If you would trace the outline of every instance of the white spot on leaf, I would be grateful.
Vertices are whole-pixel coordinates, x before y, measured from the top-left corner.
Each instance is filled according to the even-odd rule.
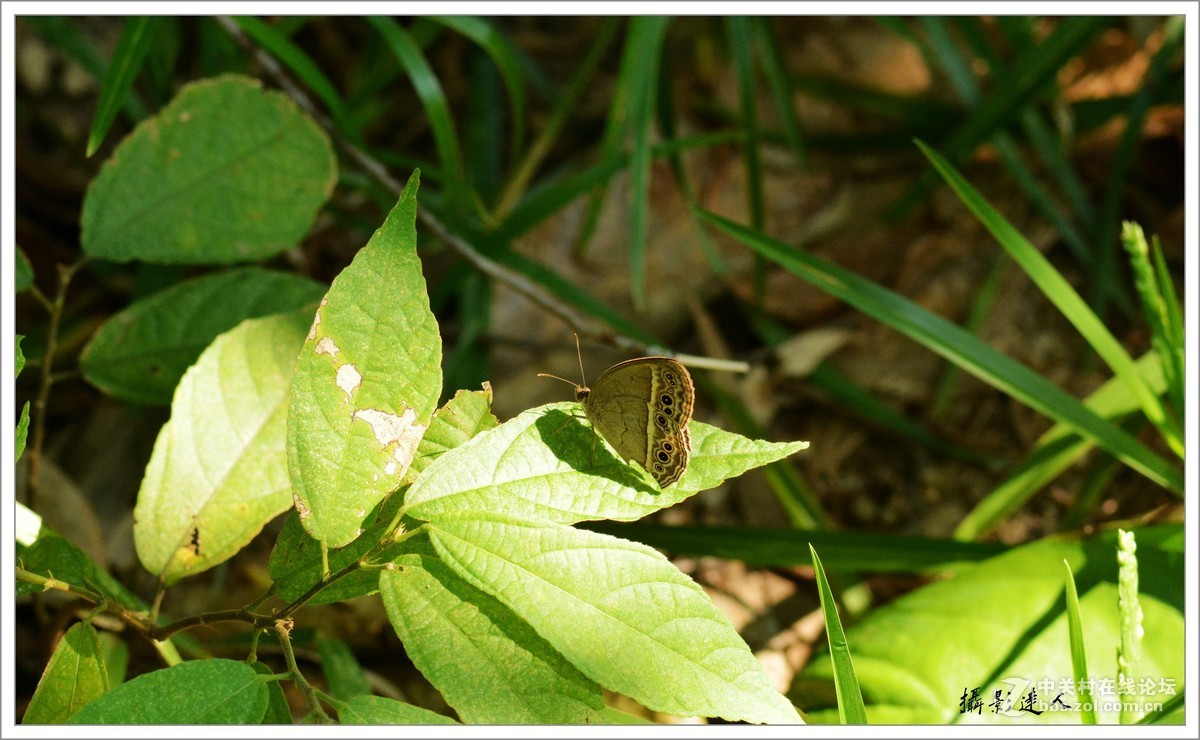
[[[321,338],[317,343],[314,349],[315,354],[319,355],[326,354],[335,358],[340,350],[334,341],[330,337],[326,336]]]
[[[358,372],[353,364],[347,363],[338,368],[336,378],[336,382],[339,388],[349,397],[352,393],[362,383],[362,375]]]
[[[384,471],[390,478],[405,473],[415,454],[416,448],[427,426],[416,423],[416,411],[407,407],[400,416],[376,409],[362,409],[354,412],[353,417],[367,422],[371,427],[377,442],[385,449],[390,449],[393,459],[388,462]]]

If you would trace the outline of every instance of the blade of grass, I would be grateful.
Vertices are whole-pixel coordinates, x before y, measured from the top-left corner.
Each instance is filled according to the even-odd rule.
[[[1177,494],[1183,494],[1183,478],[1180,472],[1111,424],[1101,419],[1075,399],[1043,377],[1012,358],[983,343],[960,327],[904,298],[849,271],[823,261],[709,211],[701,211],[704,217],[722,231],[798,276],[924,345],[990,384],[1053,419],[1065,422],[1120,458],[1134,469]]]
[[[1165,20],[1162,46],[1151,59],[1143,83],[1133,98],[1125,116],[1127,123],[1110,165],[1106,170],[1107,185],[1098,216],[1094,238],[1099,247],[1093,272],[1094,287],[1096,291],[1095,303],[1098,311],[1103,311],[1108,299],[1125,293],[1117,283],[1116,247],[1119,236],[1117,226],[1120,214],[1121,201],[1131,166],[1141,139],[1144,121],[1156,88],[1162,84],[1167,66],[1181,51],[1184,40],[1185,16],[1174,16]]]
[[[761,229],[764,221],[763,179],[760,160],[760,135],[756,107],[756,88],[752,65],[752,36],[749,18],[743,16],[726,17],[726,28],[730,53],[734,64],[734,71],[738,86],[740,125],[745,134],[742,144],[742,153],[746,171],[746,188],[750,221],[754,228]],[[753,289],[754,303],[760,306],[765,294],[766,263],[761,256],[756,255],[753,270]]]
[[[1086,725],[1096,725],[1096,719],[1090,687],[1091,683],[1088,672],[1082,626],[1077,593],[1072,568],[1064,558],[1065,576],[1066,612],[1068,620],[1069,640],[1075,683],[1079,688],[1079,699],[1082,706],[1082,723]]]
[[[867,721],[861,690],[857,678],[848,644],[837,610],[835,601],[818,554],[810,543],[810,549],[826,631],[831,660],[833,665],[833,675],[838,706],[839,717],[841,724],[866,725]]]
[[[1133,222],[1123,222],[1121,238],[1128,255],[1135,286],[1140,302],[1143,315],[1150,330],[1152,346],[1162,362],[1168,388],[1174,391],[1181,387],[1183,379],[1175,374],[1178,368],[1176,357],[1182,355],[1183,348],[1182,343],[1177,343],[1168,313],[1166,288],[1159,283],[1159,270],[1151,264],[1148,245],[1141,227]],[[1171,286],[1170,276],[1166,275],[1166,286]]]
[[[1043,42],[1023,56],[1003,77],[997,79],[994,90],[940,146],[950,158],[957,159],[999,131],[1049,83],[1053,80],[1055,73],[1087,44],[1111,20],[1103,17],[1068,17],[1062,19],[1058,26]],[[933,177],[923,176],[889,209],[888,216],[894,220],[906,214],[927,195],[934,182]]]
[[[353,142],[361,144],[361,132],[355,128],[344,102],[334,85],[311,58],[285,35],[263,20],[252,16],[234,16],[233,20],[242,31],[291,70],[326,106],[339,131]]]
[[[807,167],[807,155],[802,130],[796,112],[793,100],[793,92],[778,41],[771,28],[768,17],[756,17],[752,19],[754,33],[758,42],[759,56],[768,86],[780,118],[784,137],[792,151],[798,166],[802,168]]]
[[[1158,428],[1171,448],[1182,458],[1184,451],[1181,432],[1175,419],[1167,414],[1159,397],[1150,391],[1135,368],[1132,358],[1069,283],[1032,244],[991,206],[942,156],[918,140],[918,146],[959,197],[1049,299],[1075,327],[1112,370],[1127,383],[1147,416]]]
[[[1093,441],[1079,436],[1070,425],[1060,422],[1042,435],[1036,443],[1032,452],[1008,478],[978,503],[961,521],[954,534],[955,539],[974,540],[987,534],[1040,490],[1093,448]],[[1115,421],[1137,410],[1139,406],[1122,379],[1113,377],[1084,399],[1083,405],[1104,420]],[[1147,352],[1135,363],[1146,384],[1159,393],[1165,387],[1158,356]]]
[[[992,268],[982,283],[975,292],[970,311],[964,325],[964,329],[974,335],[978,335],[979,330],[992,306],[1002,277],[1007,266],[1007,262],[1001,254],[997,254]],[[944,414],[957,387],[961,371],[954,364],[947,364],[944,368],[935,390],[931,414],[932,419],[938,419]]]
[[[524,144],[527,102],[519,55],[507,37],[489,19],[467,16],[428,16],[427,19],[443,25],[473,41],[492,59],[503,80],[509,96],[509,105],[512,118],[512,135],[510,141],[510,159],[515,161]]]
[[[481,50],[473,48],[466,51],[466,71],[470,93],[465,114],[465,137],[463,142],[465,175],[472,191],[484,202],[490,203],[497,193],[502,178],[504,151],[496,144],[506,138],[503,116],[501,81],[494,65]]]
[[[106,69],[96,113],[93,119],[86,146],[86,156],[90,157],[97,150],[125,102],[147,55],[155,40],[156,33],[162,19],[155,16],[135,16],[127,20],[111,61]]]
[[[576,104],[588,85],[592,81],[604,53],[615,36],[620,22],[617,17],[608,17],[590,46],[566,90],[552,99],[557,101],[550,117],[517,166],[512,177],[501,193],[494,209],[494,217],[500,220],[506,220],[523,196],[530,183],[558,138],[569,116],[576,108]]]
[[[701,248],[711,268],[716,275],[726,275],[726,265],[716,245],[695,214],[693,209],[700,205],[691,182],[684,170],[682,153],[678,148],[666,152],[666,159],[684,202],[689,206],[689,215],[693,222]],[[657,87],[658,95],[656,114],[660,135],[668,142],[675,140],[677,136],[674,99],[671,82],[673,78],[672,55],[663,55],[660,67],[660,79]]]
[[[1177,712],[1181,715],[1176,724],[1183,724],[1182,716],[1186,694],[1181,691],[1166,700],[1160,709],[1149,712],[1136,723],[1142,725],[1156,724],[1166,722],[1170,722],[1173,714]]]
[[[650,134],[654,118],[654,93],[658,77],[658,68],[667,29],[670,19],[662,16],[637,17],[631,21],[629,43],[622,70],[628,96],[629,128],[631,134],[629,223],[630,233],[629,251],[631,292],[635,311],[640,312],[645,309],[646,274],[646,253],[649,223],[651,151]]]
[[[1154,236],[1152,240],[1154,261],[1158,282],[1162,291],[1166,311],[1167,345],[1171,349],[1169,358],[1163,358],[1164,363],[1173,365],[1172,382],[1168,384],[1169,397],[1176,413],[1180,416],[1184,415],[1186,382],[1185,367],[1186,342],[1181,303],[1176,293],[1174,283],[1169,273],[1158,237]]]
[[[1095,512],[1101,496],[1109,487],[1121,467],[1120,461],[1105,452],[1101,451],[1082,484],[1076,497],[1057,529],[1066,532],[1080,529],[1087,522],[1090,515]],[[1134,419],[1127,419],[1122,426],[1128,433],[1135,434],[1145,425],[1144,416]]]
[[[989,139],[1010,174],[1033,204],[1055,227],[1071,249],[1076,259],[1083,265],[1088,265],[1091,250],[1080,232],[1063,210],[1059,208],[1023,160],[1017,146],[1010,135],[1002,130],[997,130]],[[960,99],[973,108],[980,106],[983,96],[970,65],[954,43],[944,19],[928,17],[920,19],[937,52],[940,61]],[[994,73],[1002,73],[1003,69],[993,51],[974,34],[969,37],[975,39],[977,45],[989,53],[983,54],[992,64]],[[974,29],[976,25],[963,18],[958,27]]]
[[[958,542],[950,539],[782,528],[677,526],[609,521],[581,522],[580,527],[637,541],[665,551],[673,556],[710,557],[727,560],[738,560],[755,567],[792,567],[809,565],[811,561],[810,545],[820,548],[836,565],[836,573],[941,574],[997,555],[1007,550],[1007,546],[997,542]]]
[[[464,168],[454,121],[440,82],[413,37],[392,18],[373,15],[366,20],[395,54],[420,99],[431,129],[445,183],[448,212],[461,214],[468,211],[471,201],[470,190],[466,182]]]

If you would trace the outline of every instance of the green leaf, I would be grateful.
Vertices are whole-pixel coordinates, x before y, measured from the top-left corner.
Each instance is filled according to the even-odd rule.
[[[416,454],[404,482],[411,483],[430,465],[445,453],[463,444],[475,436],[498,426],[499,422],[491,412],[492,390],[489,383],[485,383],[481,391],[459,390],[452,399],[436,411],[430,424],[418,446]]]
[[[86,704],[109,690],[109,681],[97,632],[90,624],[76,623],[66,633],[59,642],[50,658],[22,720],[22,724],[63,724]]]
[[[1035,686],[1041,710],[1047,710],[1062,683],[1074,680],[1063,594],[1062,561],[1067,559],[1076,575],[1084,641],[1089,647],[1089,669],[1094,680],[1104,677],[1116,685],[1120,619],[1117,606],[1117,568],[1112,555],[1117,532],[1108,531],[1087,539],[1051,537],[1010,551],[916,590],[876,610],[846,630],[847,639],[854,648],[854,663],[871,722],[945,723],[1078,723],[1078,697],[1068,691],[1062,698],[1072,711],[1045,711],[1040,716],[1014,710],[1010,715],[987,706],[996,690],[1011,691],[1014,705]],[[1181,524],[1138,529],[1139,558],[1142,562],[1141,604],[1144,610],[1145,651],[1139,675],[1172,682],[1182,689],[1184,680],[1184,529]],[[805,698],[806,708],[814,720],[837,722],[829,655],[815,657],[793,683],[789,695]],[[1099,723],[1116,723],[1119,713],[1108,708],[1118,703],[1115,693],[1097,694]],[[976,688],[985,706],[968,714],[961,712],[960,700]],[[1165,691],[1138,698],[1147,703],[1167,699]],[[1046,685],[1053,681],[1055,692],[1045,696]]]
[[[384,697],[364,695],[355,697],[338,710],[338,719],[344,725],[414,725],[457,724],[453,719],[416,706]]]
[[[391,213],[350,265],[335,279],[316,315],[292,382],[288,430],[289,468],[301,521],[307,531],[330,547],[340,547],[357,537],[367,513],[401,483],[416,454],[417,447],[437,405],[441,386],[441,341],[431,309],[417,251],[415,223],[419,174],[414,173]]]
[[[1091,680],[1088,672],[1086,660],[1086,647],[1084,642],[1082,621],[1079,610],[1079,601],[1073,572],[1069,563],[1064,559],[1065,578],[1066,612],[1068,622],[1069,644],[1072,661],[1073,674],[1078,690],[1083,724],[1096,725],[1094,702],[1090,689]]]
[[[323,293],[323,286],[305,277],[253,267],[248,267],[190,279],[135,302],[113,316],[100,327],[82,353],[79,366],[89,382],[108,393],[126,400],[146,404],[168,404],[183,374],[218,335],[236,326],[243,320],[291,310],[317,302]]]
[[[288,725],[293,724],[291,709],[283,692],[280,681],[274,680],[266,682],[268,699],[267,708],[260,724],[283,724]],[[257,674],[269,676],[275,673],[272,668],[261,662],[256,661],[251,665]]]
[[[124,682],[129,663],[130,651],[127,643],[115,634],[110,632],[103,632],[98,634],[100,645],[101,655],[107,671],[109,686],[115,686]]]
[[[1031,243],[1014,227],[943,157],[918,140],[917,145],[964,203],[1047,297],[1072,324],[1116,374],[1128,385],[1148,418],[1163,431],[1165,438],[1179,456],[1183,456],[1182,435],[1175,420],[1167,414],[1159,397],[1150,391],[1139,374],[1130,355],[1071,285]]]
[[[178,264],[221,264],[265,259],[295,245],[307,231],[336,182],[336,161],[327,136],[282,93],[263,91],[259,82],[234,75],[189,84],[157,115],[144,122],[118,146],[85,195],[82,218],[82,247],[89,256],[121,262],[136,260]]]
[[[480,431],[492,428],[498,423],[490,412],[491,390],[487,385],[482,391],[460,391],[435,413],[429,427],[418,445],[416,455],[406,478],[421,470],[446,451],[466,441]],[[308,534],[294,515],[286,521],[270,557],[269,572],[275,581],[275,594],[287,600],[295,600],[310,590],[323,577],[323,559],[320,543]],[[330,550],[327,556],[331,572],[335,572],[364,556],[388,534],[401,501],[401,496],[390,496],[364,524],[366,531],[345,547]],[[379,587],[378,571],[364,569],[345,576],[315,595],[309,603],[314,604],[332,603],[376,592]]]
[[[111,63],[107,68],[97,108],[87,142],[86,156],[90,157],[99,147],[130,92],[147,54],[154,42],[161,18],[152,17],[132,17],[127,19]]]
[[[268,702],[268,693],[265,681],[259,679],[251,666],[242,662],[224,659],[190,661],[142,675],[117,687],[85,706],[71,718],[71,724],[256,724],[264,717]]]
[[[14,278],[15,292],[19,293],[29,289],[33,286],[34,278],[33,268],[28,258],[23,250],[17,246],[14,257],[15,261]]]
[[[429,534],[440,556],[472,585],[493,595],[524,620],[588,677],[605,687],[631,697],[652,710],[683,716],[721,717],[732,721],[801,723],[793,706],[778,693],[740,636],[703,590],[656,551],[643,545],[558,524],[526,522],[487,512],[460,512],[441,515],[429,524]]]
[[[929,348],[979,378],[1057,421],[1066,423],[1153,481],[1177,493],[1183,491],[1183,477],[1181,473],[1114,425],[1106,422],[1048,380],[1012,358],[992,348],[958,326],[893,292],[838,266],[828,263],[711,212],[701,211],[702,216],[723,231],[791,272]]]
[[[217,338],[183,377],[175,394],[171,418],[161,429],[143,479],[134,511],[134,535],[139,559],[147,570],[161,577],[166,586],[225,561],[247,544],[269,520],[291,507],[292,499],[286,465],[285,440],[288,393],[295,358],[304,341],[308,311],[248,320]]]
[[[867,723],[863,700],[845,634],[837,611],[835,599],[826,577],[824,569],[815,549],[810,544],[810,549],[821,607],[824,618],[829,651],[833,665],[833,672],[840,724],[862,725]]]
[[[20,460],[26,446],[30,417],[29,412],[31,403],[27,401],[22,408],[21,414],[15,430],[15,460]]]
[[[15,336],[14,345],[14,363],[15,367],[14,374],[14,378],[19,376],[25,365],[26,361],[21,345],[24,336],[19,334]]]
[[[346,643],[339,639],[319,638],[316,643],[321,665],[325,675],[330,694],[339,700],[348,701],[358,696],[369,695],[371,691],[363,669]]]
[[[380,590],[390,620],[413,663],[468,724],[575,724],[598,721],[605,702],[599,687],[581,673],[534,630],[493,597],[471,585],[430,552],[427,544],[423,550],[398,557],[380,576]]]
[[[28,571],[88,590],[114,603],[120,604],[134,611],[144,611],[149,607],[108,573],[100,568],[80,548],[43,526],[36,539],[30,546],[18,547],[18,565]],[[36,594],[42,590],[40,586],[17,579],[15,586],[16,595]]]
[[[431,465],[406,494],[406,514],[425,521],[447,512],[474,509],[565,523],[591,519],[632,520],[674,504],[752,468],[777,460],[808,446],[802,442],[778,443],[752,440],[693,420],[690,424],[692,454],[687,471],[675,485],[661,490],[644,471],[623,461],[587,423],[579,403],[557,403],[531,409],[447,453]]]

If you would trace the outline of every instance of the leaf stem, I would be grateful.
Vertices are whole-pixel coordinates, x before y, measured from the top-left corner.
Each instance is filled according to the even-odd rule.
[[[290,639],[290,632],[294,624],[289,618],[277,618],[274,623],[274,628],[280,642],[291,676],[307,699],[318,722],[324,724],[328,724],[332,722],[322,706],[315,690],[308,682],[300,671],[296,662]]]

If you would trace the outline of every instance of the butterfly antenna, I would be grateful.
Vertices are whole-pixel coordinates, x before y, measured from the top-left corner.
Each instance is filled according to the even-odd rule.
[[[539,377],[547,377],[560,380],[573,386],[577,386],[577,384],[562,377],[547,373],[540,372],[536,374]]]
[[[586,375],[584,371],[581,354],[579,338],[577,333],[575,333],[575,337],[577,348],[577,357],[579,361],[579,364],[584,387],[587,387]]]

